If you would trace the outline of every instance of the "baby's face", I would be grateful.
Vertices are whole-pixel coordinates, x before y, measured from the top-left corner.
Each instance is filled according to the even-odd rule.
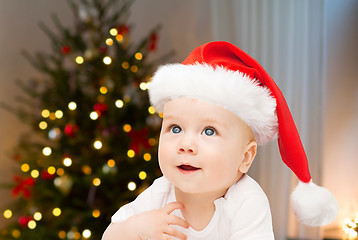
[[[225,194],[226,190],[238,180],[246,170],[242,170],[242,160],[248,145],[253,139],[252,131],[244,122],[231,112],[217,105],[200,100],[189,98],[177,98],[166,103],[164,107],[162,128],[160,136],[159,149],[159,162],[161,170],[166,177],[174,186],[187,193],[216,193],[221,196]]]

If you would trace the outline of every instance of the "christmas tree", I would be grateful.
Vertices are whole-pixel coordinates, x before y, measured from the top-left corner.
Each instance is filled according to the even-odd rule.
[[[64,28],[57,16],[52,17],[57,30],[51,30],[45,25],[40,25],[51,41],[52,50],[50,54],[42,52],[35,54],[23,53],[32,65],[42,73],[42,79],[19,82],[19,86],[23,89],[26,97],[19,98],[19,105],[14,107],[2,102],[2,107],[13,112],[23,121],[31,125],[32,132],[23,135],[10,155],[19,165],[12,182],[3,185],[11,189],[14,200],[2,210],[9,223],[0,230],[0,239],[99,239],[110,222],[110,218],[120,206],[132,200],[160,175],[156,160],[157,152],[157,139],[161,120],[150,105],[147,94],[148,82],[157,61],[151,61],[147,58],[156,49],[159,27],[154,27],[143,40],[133,43],[130,39],[131,26],[126,22],[132,1],[108,0],[67,1],[74,14],[75,23],[71,29]]]

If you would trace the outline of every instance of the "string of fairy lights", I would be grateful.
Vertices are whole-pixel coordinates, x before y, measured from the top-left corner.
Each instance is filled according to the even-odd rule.
[[[355,215],[355,217],[348,217],[344,219],[343,229],[344,235],[342,239],[347,240],[354,240],[358,239],[358,211]]]
[[[63,156],[62,167],[48,166],[46,170],[49,175],[56,175],[53,181],[55,186],[60,188],[67,184],[71,184],[66,177],[66,168],[70,168],[73,162],[70,156]],[[60,230],[57,236],[61,239],[89,239],[92,234],[91,229],[85,229],[81,231],[74,227],[68,231]],[[63,118],[65,113],[61,110],[50,111],[49,109],[43,109],[41,112],[42,119],[39,123],[38,127],[42,130],[48,129],[48,122]],[[32,216],[25,219],[18,219],[30,229],[36,229],[37,223],[42,220],[42,213],[36,210]],[[124,36],[115,28],[111,28],[109,33],[112,37],[106,38],[105,43],[109,46],[113,45],[114,39],[121,43],[125,40]],[[20,168],[22,172],[27,173],[34,179],[42,175],[38,169],[32,169],[28,163],[22,163]],[[116,161],[110,158],[103,166],[102,171],[106,174],[116,169]],[[114,100],[115,107],[119,109],[123,108],[125,104],[131,101],[130,96],[126,96],[122,99],[118,99]],[[53,140],[61,134],[61,130],[56,127],[48,131],[48,137]],[[125,60],[121,65],[123,69],[128,69],[134,73],[138,71],[138,66],[130,64]],[[91,120],[95,121],[99,118],[101,113],[95,110],[87,115]],[[93,148],[98,150],[102,149],[103,144],[100,138],[93,141]],[[45,157],[49,157],[53,154],[50,146],[47,146],[42,149],[42,153]],[[81,171],[87,175],[91,175],[92,171],[91,167],[87,165],[82,165]],[[80,65],[85,62],[86,56],[75,56],[74,60],[76,64]],[[67,106],[70,111],[76,111],[78,104],[74,101],[70,101]],[[56,207],[52,209],[52,215],[57,218],[62,214],[61,208]],[[2,215],[7,219],[13,218],[13,211],[7,208]],[[131,181],[126,185],[130,191],[134,191],[137,187],[135,181]],[[139,88],[144,91],[150,87],[150,82],[143,82],[139,84]],[[101,179],[97,177],[93,177],[92,182],[93,186],[97,187],[101,185]],[[106,65],[112,64],[112,58],[109,56],[104,56],[102,62]],[[132,126],[127,123],[122,126],[123,131],[128,133],[132,130]],[[138,174],[139,179],[144,180],[148,177],[146,171],[140,171]],[[98,218],[101,214],[100,209],[93,209],[92,214],[93,218]],[[107,86],[100,86],[99,89],[100,94],[105,95],[108,91]],[[19,238],[21,234],[20,230],[16,229],[12,231],[13,238]],[[134,158],[136,153],[133,149],[129,149],[126,154],[130,158]],[[144,161],[149,161],[153,158],[150,153],[144,153],[143,156]],[[135,55],[135,59],[139,61],[143,59],[142,53],[138,52]],[[152,146],[156,145],[156,140],[153,138],[149,138],[148,143]],[[152,115],[156,113],[154,107],[150,106],[147,111]]]

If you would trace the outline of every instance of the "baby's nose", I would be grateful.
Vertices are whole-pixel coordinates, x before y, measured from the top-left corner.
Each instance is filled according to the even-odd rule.
[[[178,149],[178,153],[182,153],[197,154],[197,147],[194,141],[192,140],[187,139],[183,139],[179,144]]]
[[[190,147],[180,147],[179,150],[180,153],[189,153],[194,154],[195,152],[194,148]]]

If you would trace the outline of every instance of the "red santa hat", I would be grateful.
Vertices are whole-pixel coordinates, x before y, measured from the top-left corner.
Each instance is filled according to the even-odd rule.
[[[236,46],[229,43],[220,41],[204,44],[193,50],[187,58],[180,64],[168,64],[160,67],[154,75],[152,79],[149,91],[149,96],[152,104],[158,112],[162,112],[164,104],[169,100],[180,97],[192,97],[214,103],[234,113],[246,123],[252,130],[259,145],[277,137],[282,160],[295,174],[299,180],[299,184],[291,195],[292,207],[299,221],[307,225],[315,226],[324,225],[334,220],[338,210],[338,205],[333,195],[326,189],[318,186],[312,182],[309,170],[307,158],[294,122],[286,101],[280,90],[273,80],[258,62]]]

